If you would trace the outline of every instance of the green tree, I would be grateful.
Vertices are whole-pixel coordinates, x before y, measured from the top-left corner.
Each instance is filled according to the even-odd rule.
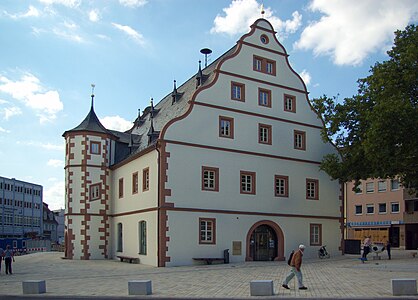
[[[381,63],[377,62],[370,70],[370,76],[358,80],[358,94],[339,103],[336,97],[329,98],[325,95],[312,101],[312,105],[324,122],[324,128],[322,134],[324,139],[330,141],[337,147],[339,155],[331,154],[324,157],[320,168],[327,172],[331,177],[345,182],[369,178],[392,178],[398,176],[405,187],[418,188],[418,112],[417,108],[418,98],[418,30],[416,25],[409,25],[402,31],[395,31],[394,47],[388,51],[389,59]]]

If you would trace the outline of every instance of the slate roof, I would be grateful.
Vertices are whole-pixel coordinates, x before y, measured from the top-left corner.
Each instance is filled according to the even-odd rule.
[[[64,132],[63,136],[70,132],[83,131],[97,132],[100,133],[108,134],[112,135],[113,134],[102,125],[94,111],[93,105],[91,105],[91,108],[89,112],[85,118],[79,125],[72,129]]]
[[[175,88],[153,107],[149,106],[143,110],[143,114],[135,119],[133,127],[125,132],[121,132],[107,129],[101,124],[92,106],[90,111],[84,120],[76,127],[63,133],[64,137],[68,132],[83,131],[97,132],[107,134],[113,137],[116,141],[114,165],[125,160],[149,147],[154,146],[161,130],[169,121],[186,113],[190,105],[190,101],[193,94],[196,90],[197,77],[201,76],[200,81],[202,86],[209,84],[214,79],[215,75],[214,71],[219,61],[226,56],[233,53],[237,46],[234,46],[213,62],[208,66],[202,70],[201,69],[183,84]],[[173,94],[176,98],[173,102]],[[177,90],[177,95],[174,94]]]

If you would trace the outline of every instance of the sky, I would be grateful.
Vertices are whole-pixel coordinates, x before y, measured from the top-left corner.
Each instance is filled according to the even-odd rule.
[[[265,11],[264,18],[270,21],[277,32],[277,38],[287,50],[291,66],[304,80],[311,98],[323,96],[336,96],[339,101],[357,94],[357,79],[369,76],[370,66],[388,59],[386,52],[393,46],[394,31],[403,29],[409,24],[418,23],[418,1],[410,0],[184,0],[0,0],[0,176],[43,185],[44,201],[52,209],[64,208],[64,169],[65,145],[62,133],[78,125],[88,113],[91,105],[91,84],[95,84],[95,112],[106,128],[123,131],[129,128],[140,110],[148,106],[151,98],[157,103],[173,90],[173,80],[177,80],[177,87],[197,73],[199,60],[205,61],[200,51],[203,47],[214,51],[208,58],[208,64],[233,47],[240,37],[248,32],[252,23],[261,16],[261,5]]]

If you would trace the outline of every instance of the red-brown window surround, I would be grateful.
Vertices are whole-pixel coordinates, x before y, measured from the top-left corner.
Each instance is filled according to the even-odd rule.
[[[149,189],[149,179],[150,181],[149,174],[149,169],[148,167],[144,169],[143,170],[143,191],[148,191]]]
[[[253,55],[253,70],[259,72],[275,76],[276,74],[276,62],[273,60],[272,60],[258,56]],[[271,70],[268,69],[268,65],[270,64],[271,66]],[[260,68],[257,67],[259,66]]]
[[[245,84],[240,83],[231,81],[231,99],[244,102],[245,100]],[[239,94],[238,96],[237,90],[239,90]]]
[[[138,188],[138,172],[136,172],[132,174],[132,194],[137,194],[139,189]]]
[[[259,135],[259,143],[271,145],[272,143],[272,127],[271,125],[263,124],[259,124],[259,131],[258,129]],[[267,132],[267,138],[265,141],[265,136],[263,140],[263,137],[262,132]]]
[[[310,224],[310,246],[321,246],[322,244],[322,224]],[[315,241],[314,234],[314,229],[317,228],[318,230],[318,241]]]
[[[306,181],[306,199],[313,200],[319,200],[319,180],[315,179],[311,179],[307,178]],[[312,189],[314,190],[312,194]]]
[[[201,173],[202,180],[201,185],[201,189],[207,191],[213,191],[218,192],[219,190],[219,168],[212,167],[202,166],[202,175]],[[214,174],[214,178],[209,178],[206,176],[210,174]],[[210,183],[212,182],[213,186],[212,188]]]
[[[219,137],[229,138],[233,139],[234,137],[234,119],[229,117],[221,116],[219,116]],[[226,130],[223,130],[223,126],[227,123],[229,124],[228,131],[227,133]]]
[[[99,142],[91,141],[90,144],[90,154],[101,154],[101,143]]]
[[[271,98],[272,98],[271,94],[271,90],[259,88],[258,91],[258,100],[259,98],[258,104],[261,106],[267,107],[271,108]],[[262,98],[262,95],[265,96],[266,99],[265,100],[263,96]],[[263,102],[266,101],[266,103]]]
[[[294,149],[301,150],[306,150],[306,133],[303,131],[294,130]]]
[[[256,173],[254,172],[244,171],[240,171],[240,193],[243,194],[248,194],[255,195],[256,193]],[[249,178],[250,180],[250,184],[249,182],[250,188],[250,190],[247,190],[248,184],[247,179]],[[242,180],[245,179],[245,181]]]
[[[216,244],[216,219],[214,218],[199,218],[199,244]]]
[[[292,95],[286,94],[284,94],[284,111],[296,113],[296,97]],[[290,105],[287,103],[290,102]]]
[[[120,178],[119,181],[119,189],[118,193],[119,191],[118,195],[119,193],[119,198],[123,198],[124,193],[123,192],[124,186],[124,182],[123,178]]]
[[[289,178],[288,176],[280,175],[275,175],[275,180],[274,184],[275,190],[275,196],[278,197],[289,197]],[[284,191],[278,190],[278,181],[285,183],[283,187]]]

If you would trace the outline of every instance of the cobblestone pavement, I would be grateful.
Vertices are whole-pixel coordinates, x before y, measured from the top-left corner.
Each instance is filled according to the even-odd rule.
[[[54,252],[38,253],[16,257],[16,261],[13,265],[13,275],[5,275],[3,262],[0,278],[0,300],[9,296],[22,296],[22,281],[36,279],[46,280],[47,293],[42,295],[49,297],[63,296],[68,297],[128,297],[128,280],[152,280],[152,294],[146,298],[229,298],[233,299],[252,298],[260,299],[265,297],[250,297],[250,280],[273,280],[275,296],[282,299],[287,298],[391,298],[391,278],[418,278],[418,257],[414,258],[410,251],[393,251],[391,260],[387,260],[384,252],[381,260],[373,260],[370,253],[368,262],[362,264],[357,255],[346,255],[323,260],[315,259],[305,259],[302,266],[304,281],[309,290],[299,290],[294,278],[289,284],[290,291],[280,286],[289,269],[285,262],[254,262],[163,268],[159,268],[110,260],[82,261],[61,259],[62,253]],[[418,299],[417,296],[401,298]]]

